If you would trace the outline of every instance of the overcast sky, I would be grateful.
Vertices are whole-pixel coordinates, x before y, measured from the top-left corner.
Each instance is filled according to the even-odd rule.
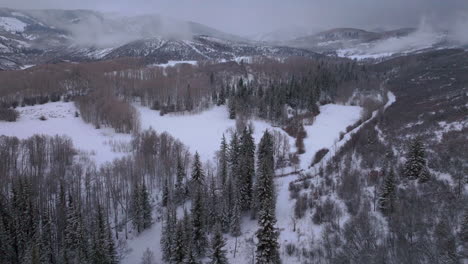
[[[311,29],[326,29],[336,27],[358,27],[367,29],[382,28],[392,28],[410,26],[417,26],[423,16],[433,24],[445,24],[452,23],[454,18],[468,14],[468,0],[131,0],[127,1],[121,0],[0,0],[0,6],[14,8],[41,9],[89,9],[110,12],[115,12],[129,15],[155,13],[179,19],[193,21],[208,25],[227,32],[242,35],[246,35],[265,32],[296,26]]]

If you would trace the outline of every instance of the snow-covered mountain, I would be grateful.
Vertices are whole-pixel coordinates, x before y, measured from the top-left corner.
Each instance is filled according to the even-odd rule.
[[[255,45],[245,42],[238,42],[220,39],[204,35],[194,37],[190,40],[174,40],[159,38],[154,38],[135,41],[112,50],[104,56],[104,59],[112,59],[122,57],[144,57],[155,62],[165,62],[169,60],[204,60],[208,59],[223,60],[233,60],[238,57],[253,56],[284,57],[293,56],[318,57],[316,53],[306,50],[287,47],[277,47],[265,45]]]
[[[313,35],[302,37],[289,41],[289,45],[293,46],[318,50],[323,52],[336,50],[365,43],[369,43],[383,40],[391,38],[397,38],[407,36],[417,30],[413,28],[405,28],[396,30],[379,32],[374,32],[353,28],[336,28],[330,30],[324,31]]]
[[[85,10],[30,10],[22,11],[7,9],[0,9],[0,69],[18,69],[30,65],[62,61],[81,61],[105,59],[113,59],[121,57],[146,57],[150,61],[159,63],[171,60],[192,60],[221,59],[230,60],[236,57],[251,56],[265,56],[276,57],[299,56],[314,57],[316,53],[302,49],[286,47],[277,47],[263,43],[255,43],[244,39],[197,23],[180,21],[157,15],[126,17]]]
[[[149,62],[162,63],[172,60],[204,60],[208,59],[231,60],[237,57],[254,56],[282,57],[295,56],[315,57],[319,53],[355,59],[361,59],[389,57],[443,47],[452,47],[456,46],[449,38],[447,32],[438,32],[424,25],[417,28],[405,28],[388,31],[369,31],[352,28],[338,28],[309,35],[313,28],[289,28],[247,38],[232,35],[198,23],[177,20],[158,15],[145,15],[129,17],[87,10],[16,10],[0,8],[0,70],[20,69],[30,65],[64,61],[84,61],[130,57],[147,57]]]
[[[338,28],[325,31],[312,35],[295,39],[287,42],[285,45],[312,50],[316,52],[359,60],[364,59],[377,59],[388,58],[396,56],[445,47],[453,47],[460,44],[453,42],[446,31],[438,31],[424,24],[417,28],[404,28],[387,31],[369,31],[353,28]]]

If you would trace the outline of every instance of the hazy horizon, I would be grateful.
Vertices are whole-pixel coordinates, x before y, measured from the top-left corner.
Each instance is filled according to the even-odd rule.
[[[336,0],[295,0],[286,2],[277,0],[238,1],[214,0],[199,1],[191,0],[158,0],[154,1],[142,0],[135,0],[130,4],[122,0],[85,0],[78,2],[74,1],[52,0],[35,1],[29,0],[18,1],[10,0],[0,0],[0,7],[16,9],[84,9],[129,16],[157,14],[175,19],[203,24],[231,34],[246,36],[280,30],[299,29],[312,32],[340,27],[354,27],[368,30],[381,29],[392,29],[404,27],[417,27],[424,20],[433,27],[451,28],[467,20],[468,14],[468,1],[460,0],[443,1],[437,0],[397,0],[393,1],[375,0],[349,0],[345,2]]]

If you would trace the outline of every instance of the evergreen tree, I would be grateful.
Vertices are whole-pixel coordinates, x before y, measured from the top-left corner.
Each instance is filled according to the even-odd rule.
[[[228,146],[224,135],[223,133],[221,144],[219,155],[219,161],[218,168],[219,168],[218,172],[218,176],[221,182],[221,185],[224,186],[226,182],[226,180],[228,176]]]
[[[152,209],[150,199],[150,197],[145,183],[143,183],[141,188],[140,191],[140,205],[141,209],[140,209],[142,216],[141,214],[142,222],[142,229],[146,229],[149,228],[152,224]]]
[[[193,202],[191,214],[192,218],[192,229],[193,227],[192,235],[193,245],[195,248],[198,257],[202,257],[204,256],[207,243],[205,224],[206,217],[205,212],[204,204],[203,195],[201,191],[197,191]]]
[[[246,211],[251,208],[252,198],[253,179],[255,175],[255,144],[253,138],[251,129],[244,128],[244,130],[241,139],[241,144],[239,152],[239,178],[238,182],[241,210]]]
[[[104,214],[100,205],[98,205],[96,219],[93,232],[94,236],[93,241],[93,249],[91,258],[91,262],[97,264],[117,264],[117,255],[114,242],[111,236],[110,230],[107,224],[107,218]]]
[[[82,222],[79,210],[75,204],[71,195],[68,195],[68,204],[66,212],[66,218],[64,234],[64,256],[67,263],[82,263],[86,255],[87,246],[86,244]]]
[[[203,186],[204,182],[204,173],[202,167],[202,166],[198,152],[196,152],[194,157],[194,161],[192,171],[192,180],[191,178],[192,183],[196,189],[195,191],[196,191]]]
[[[232,236],[237,237],[241,235],[241,216],[240,207],[241,207],[239,203],[240,203],[240,199],[236,197],[235,200],[234,205],[232,208],[232,210],[230,220],[230,232]]]
[[[152,223],[152,209],[150,201],[150,197],[145,184],[136,184],[132,196],[132,220],[133,224],[137,231],[139,233],[146,229],[150,227]],[[164,193],[163,196],[164,198]]]
[[[175,186],[175,193],[176,203],[179,204],[183,202],[185,198],[185,190],[183,182],[186,176],[184,165],[180,156],[178,156],[177,161],[176,183]]]
[[[52,234],[52,229],[51,227],[52,223],[49,211],[47,209],[43,214],[41,218],[40,225],[40,239],[39,243],[40,253],[40,263],[44,264],[51,263],[55,263],[53,244],[52,246],[53,239]],[[83,247],[82,252],[86,252],[85,258],[87,259],[89,250],[87,238],[83,238],[81,245]]]
[[[193,236],[193,228],[191,215],[185,210],[184,211],[184,216],[182,220],[183,227],[184,229],[184,233],[186,248],[186,252],[185,263],[190,263],[197,264],[201,262],[198,259],[198,254],[196,249],[194,245]]]
[[[182,221],[184,229],[185,241],[188,243],[186,244],[192,245],[192,229],[193,229],[191,216],[185,208],[184,210],[184,215]]]
[[[221,229],[218,224],[216,228],[214,235],[212,239],[212,250],[210,258],[210,264],[226,264],[228,263],[226,255],[226,251],[224,248],[226,244],[222,234]]]
[[[273,140],[271,134],[266,130],[259,144],[257,155],[257,179],[256,186],[257,210],[259,211],[265,208],[269,208],[273,216],[275,213],[275,194],[273,178],[274,176],[274,168],[273,145]]]
[[[277,230],[275,227],[276,222],[275,211],[275,198],[273,177],[274,175],[272,140],[271,136],[267,130],[263,136],[259,145],[258,154],[258,170],[257,188],[256,186],[258,203],[258,222],[259,228],[256,233],[257,238],[258,240],[256,254],[256,263],[263,264],[280,263],[277,240],[279,235]]]
[[[177,264],[181,264],[185,263],[186,253],[187,241],[185,240],[184,227],[181,221],[178,221],[176,225],[176,229],[175,231],[172,252],[171,259],[171,263]]]
[[[214,177],[212,176],[211,178],[209,192],[208,198],[209,200],[207,204],[207,208],[208,214],[207,224],[208,226],[212,226],[219,222],[220,214],[219,205],[219,200],[218,196],[216,192],[216,186]]]
[[[197,253],[192,244],[187,248],[188,252],[185,261],[186,264],[201,264],[201,263],[198,258]]]
[[[412,180],[419,179],[422,181],[427,181],[429,178],[429,173],[426,167],[426,163],[425,150],[422,142],[419,138],[415,138],[410,144],[409,150],[404,168],[404,173],[407,178]]]
[[[132,201],[131,206],[132,204],[131,210],[131,214],[133,226],[137,231],[139,234],[142,230],[142,224],[143,220],[142,218],[141,203],[140,199],[141,197],[140,192],[140,188],[139,184],[136,184],[132,194]]]
[[[172,251],[175,238],[176,228],[176,220],[177,222],[175,209],[171,206],[169,206],[166,211],[166,215],[164,224],[162,230],[161,240],[160,240],[162,252],[163,260],[168,261],[172,259],[173,252]]]
[[[389,174],[385,177],[385,180],[381,188],[379,200],[378,199],[379,208],[384,214],[392,213],[394,208],[394,201],[395,197],[396,189],[393,170],[391,170]]]
[[[221,225],[223,232],[229,232],[231,228],[231,224],[232,210],[234,203],[236,195],[235,194],[235,189],[236,189],[231,178],[232,177],[229,177],[223,190],[223,198],[222,203],[223,203],[221,215]]]
[[[258,220],[259,228],[256,233],[256,236],[258,240],[256,251],[256,263],[261,264],[273,264],[280,263],[279,253],[278,250],[279,246],[277,241],[279,234],[276,228],[275,229],[276,219],[272,213],[269,207],[260,209]]]
[[[421,171],[419,175],[419,182],[422,183],[429,181],[431,177],[429,170],[427,167],[428,166],[424,166]]]

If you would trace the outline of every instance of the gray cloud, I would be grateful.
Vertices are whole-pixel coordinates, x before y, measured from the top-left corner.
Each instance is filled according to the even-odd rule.
[[[295,26],[306,28],[312,31],[337,27],[357,27],[366,29],[408,27],[417,26],[424,16],[434,27],[448,28],[457,25],[452,29],[464,35],[463,28],[466,24],[461,18],[465,18],[468,11],[468,0],[462,0],[302,0],[135,0],[131,1],[113,0],[0,0],[0,6],[13,8],[32,9],[89,9],[130,15],[156,13],[182,20],[188,20],[198,22],[231,33],[242,35],[246,35]]]

